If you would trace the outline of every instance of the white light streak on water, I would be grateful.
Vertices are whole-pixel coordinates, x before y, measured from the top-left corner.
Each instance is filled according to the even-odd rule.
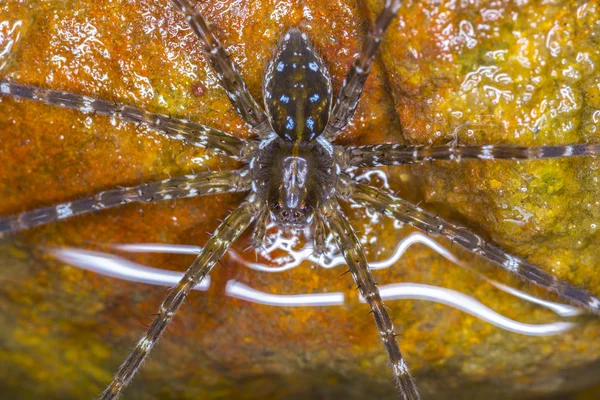
[[[340,305],[344,304],[344,294],[340,292],[309,294],[283,295],[279,294],[271,294],[259,291],[235,280],[229,280],[226,285],[226,294],[232,297],[245,300],[255,303],[276,306],[327,306]]]
[[[488,279],[491,284],[507,293],[511,294],[528,301],[542,306],[551,310],[558,315],[562,317],[571,317],[581,315],[583,311],[573,306],[564,304],[547,301],[530,295],[526,293],[520,291],[516,289]]]
[[[294,240],[285,238],[278,235],[272,245],[265,250],[268,254],[276,250],[285,250],[293,260],[278,267],[269,266],[265,264],[247,261],[231,249],[229,253],[233,258],[249,268],[259,271],[270,272],[279,272],[288,270],[296,267],[306,260],[327,269],[346,264],[341,255],[336,255],[326,262],[321,258],[314,256],[312,248],[304,248],[297,251],[293,250]],[[391,267],[398,262],[409,247],[417,243],[425,245],[455,264],[471,269],[463,265],[458,258],[442,245],[423,233],[413,232],[399,242],[392,255],[388,258],[380,261],[370,262],[369,265],[372,270],[377,270]],[[492,280],[474,271],[472,271],[499,289],[527,301],[540,305],[551,310],[561,317],[572,317],[582,314],[581,310],[573,306],[544,300],[530,295],[517,289],[513,288]],[[112,247],[123,251],[142,252],[159,252],[181,254],[198,254],[202,247],[183,245],[145,244],[112,245]]]
[[[561,321],[545,324],[525,324],[506,317],[489,308],[474,298],[454,290],[416,283],[396,283],[380,286],[380,292],[383,300],[425,300],[451,306],[508,331],[531,336],[547,336],[565,332],[575,327],[575,323]],[[110,254],[73,248],[53,248],[49,251],[58,259],[81,268],[109,276],[132,281],[167,286],[173,286],[183,277],[183,273],[152,268],[134,263],[121,257]],[[342,305],[345,301],[344,294],[340,292],[309,294],[274,294],[262,292],[238,281],[231,280],[226,283],[225,293],[229,296],[260,304],[291,307],[306,306],[331,306]],[[266,256],[277,250],[284,250],[289,257],[278,259],[287,261],[276,267],[249,262],[232,250],[228,254],[249,268],[260,271],[279,272],[295,268],[306,260],[327,269],[346,264],[343,258],[340,254],[331,256],[327,262],[313,255],[313,249],[308,245],[301,249],[294,250],[298,243],[297,237],[286,237],[278,233],[274,235],[271,244],[264,249]],[[382,269],[391,267],[398,261],[409,247],[417,243],[425,245],[459,266],[463,266],[458,258],[442,245],[422,233],[414,232],[399,242],[392,255],[386,259],[369,263],[372,269]],[[203,249],[198,246],[143,243],[141,244],[116,244],[109,247],[122,251],[141,253],[164,253],[196,255]],[[489,279],[474,271],[472,271],[499,289],[520,298],[547,308],[563,318],[579,315],[582,311],[572,306],[546,301]],[[210,285],[209,276],[194,289],[207,290]],[[359,301],[365,301],[359,296]]]
[[[188,245],[162,244],[145,243],[141,243],[139,244],[122,244],[110,245],[109,247],[119,250],[136,253],[159,253],[178,254],[195,255],[199,254],[203,247]]]
[[[346,264],[342,255],[338,253],[329,260],[324,260],[325,257],[316,257],[312,247],[306,246],[299,250],[292,249],[297,241],[293,238],[287,238],[277,234],[273,239],[273,243],[265,247],[263,252],[269,254],[277,250],[284,250],[293,260],[278,267],[271,266],[260,263],[249,262],[234,250],[230,250],[228,254],[248,267],[254,270],[266,272],[282,272],[299,266],[303,261],[307,260],[325,269],[329,269]],[[413,232],[400,241],[393,254],[385,260],[369,262],[370,270],[376,270],[388,268],[398,262],[408,248],[417,242],[429,247],[452,262],[458,264],[459,260],[444,247],[424,234],[417,232]],[[111,245],[110,247],[118,250],[131,252],[152,253],[193,254],[199,254],[202,248],[198,246],[184,245],[156,244],[147,243],[145,244],[123,244]]]
[[[416,299],[430,301],[450,306],[465,312],[491,324],[509,331],[530,336],[549,336],[565,332],[576,326],[576,323],[566,322],[555,322],[547,324],[527,324],[515,321],[504,316],[489,308],[474,298],[454,290],[428,285],[412,283],[399,283],[395,284],[383,285],[379,287],[380,293],[383,300],[395,300]],[[364,299],[359,294],[359,300],[363,303],[365,303]]]
[[[104,275],[129,281],[157,285],[172,287],[176,285],[183,276],[183,273],[174,271],[153,268],[138,264],[118,256],[106,253],[73,248],[50,248],[49,253],[59,260],[74,266],[93,272]],[[195,290],[199,290],[206,291],[210,286],[210,278],[208,275],[204,280],[194,287]]]

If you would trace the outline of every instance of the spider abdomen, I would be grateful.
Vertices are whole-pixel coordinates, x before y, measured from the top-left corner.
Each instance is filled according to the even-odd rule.
[[[313,140],[321,134],[325,128],[329,119],[331,106],[332,90],[328,69],[323,60],[314,49],[307,36],[296,28],[292,28],[282,37],[276,53],[267,69],[264,84],[264,99],[267,115],[273,129],[280,137],[286,140],[299,143],[306,143]]]

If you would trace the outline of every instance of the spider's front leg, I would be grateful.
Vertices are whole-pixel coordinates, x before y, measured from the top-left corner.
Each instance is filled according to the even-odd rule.
[[[384,305],[373,277],[370,271],[362,246],[347,218],[342,211],[336,201],[331,201],[322,208],[323,217],[334,236],[362,296],[370,306],[381,338],[389,357],[397,384],[401,391],[402,398],[406,400],[416,400],[420,398],[417,389],[402,355],[397,342],[393,323]]]
[[[600,299],[587,291],[563,281],[519,257],[512,255],[465,228],[454,225],[426,211],[403,199],[396,197],[371,186],[355,183],[349,185],[351,189],[351,198],[358,203],[366,207],[371,208],[384,215],[391,217],[423,231],[429,234],[440,235],[463,247],[469,251],[482,256],[510,272],[530,282],[556,293],[563,298],[595,314],[600,315]]]
[[[37,209],[6,218],[0,220],[0,234],[22,230],[72,217],[94,211],[98,211],[114,207],[123,204],[137,202],[150,202],[174,199],[196,197],[209,194],[246,191],[250,189],[250,176],[248,168],[238,170],[219,172],[210,172],[183,176],[150,183],[145,183],[138,186],[114,189],[100,192],[95,195],[56,205]]]
[[[344,148],[342,158],[347,165],[353,167],[371,167],[422,163],[430,161],[441,160],[477,159],[482,160],[530,160],[582,156],[600,153],[600,144],[577,144],[558,146],[536,146],[532,147],[522,146],[487,145],[450,145],[429,147],[414,145],[380,144]]]
[[[201,42],[206,55],[222,86],[226,92],[231,102],[243,119],[246,122],[251,126],[262,136],[269,132],[268,123],[264,111],[258,104],[250,93],[244,80],[233,62],[222,45],[210,30],[206,21],[193,7],[188,0],[172,0],[173,4],[184,14],[187,21],[194,32]]]
[[[264,206],[262,201],[252,193],[241,205],[222,222],[179,282],[176,287],[172,289],[160,307],[157,315],[147,330],[146,334],[142,337],[121,366],[110,384],[102,394],[100,400],[106,400],[116,399],[131,380],[156,343],[171,320],[183,303],[187,295],[210,271],[215,264],[224,255],[231,245],[263,210]]]
[[[171,117],[167,115],[152,113],[130,106],[68,92],[40,88],[0,81],[0,96],[12,97],[38,101],[47,104],[80,111],[86,114],[97,114],[110,116],[128,122],[142,124],[153,130],[163,133],[171,138],[185,141],[193,145],[215,150],[236,158],[244,159],[251,150],[253,146],[246,141],[223,132],[194,122]]]

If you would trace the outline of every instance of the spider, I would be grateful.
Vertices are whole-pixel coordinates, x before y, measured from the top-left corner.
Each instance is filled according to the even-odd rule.
[[[134,187],[104,191],[94,196],[26,212],[0,221],[0,232],[12,232],[131,202],[149,202],[229,192],[249,192],[244,202],[222,222],[177,286],[170,292],[152,323],[120,368],[111,383],[101,395],[102,400],[117,398],[130,381],[184,301],[187,293],[205,277],[237,238],[254,222],[252,241],[257,248],[262,245],[267,224],[272,221],[285,229],[300,229],[311,225],[314,230],[314,248],[317,253],[323,252],[327,231],[332,233],[362,296],[370,306],[396,381],[403,398],[416,399],[419,395],[398,345],[394,327],[369,270],[362,246],[338,202],[352,201],[429,233],[442,236],[526,280],[554,292],[592,313],[600,314],[600,300],[588,292],[560,280],[521,258],[510,254],[479,236],[390,193],[356,181],[352,174],[352,169],[447,160],[475,159],[484,160],[522,160],[580,156],[599,153],[600,145],[575,144],[563,146],[522,147],[490,145],[476,146],[453,143],[444,146],[428,147],[385,144],[362,146],[341,146],[332,144],[352,119],[377,50],[385,32],[401,5],[399,1],[388,0],[372,27],[335,99],[327,66],[304,32],[294,27],[282,35],[277,51],[266,71],[263,90],[264,109],[251,96],[239,72],[202,17],[187,0],[172,0],[203,44],[207,57],[234,107],[258,139],[240,139],[215,129],[185,120],[147,112],[122,104],[75,94],[27,86],[6,81],[0,82],[1,96],[23,98],[142,124],[177,139],[225,154],[241,161],[245,166],[233,171],[192,174]]]

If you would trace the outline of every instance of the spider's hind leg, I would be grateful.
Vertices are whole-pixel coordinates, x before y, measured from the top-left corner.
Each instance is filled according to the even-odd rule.
[[[195,11],[193,7],[188,0],[172,0],[172,2],[185,16],[186,20],[196,35],[202,43],[206,55],[222,86],[226,92],[231,102],[237,111],[247,123],[255,129],[259,134],[264,135],[268,132],[268,123],[264,112],[252,96],[249,91],[245,82],[234,63],[231,59],[222,45],[211,31],[202,15]]]
[[[339,93],[333,106],[329,122],[324,132],[325,138],[332,141],[343,128],[349,123],[353,116],[357,106],[376,54],[384,34],[401,6],[401,0],[386,0],[383,11],[379,14],[374,24],[367,33],[367,37],[360,52],[354,61],[340,88]]]
[[[326,219],[326,222],[333,234],[362,296],[370,306],[380,335],[392,366],[395,380],[404,400],[418,400],[420,396],[399,348],[397,341],[393,323],[384,305],[373,277],[370,271],[362,246],[352,227],[336,202],[332,201],[323,207],[322,213]]]

